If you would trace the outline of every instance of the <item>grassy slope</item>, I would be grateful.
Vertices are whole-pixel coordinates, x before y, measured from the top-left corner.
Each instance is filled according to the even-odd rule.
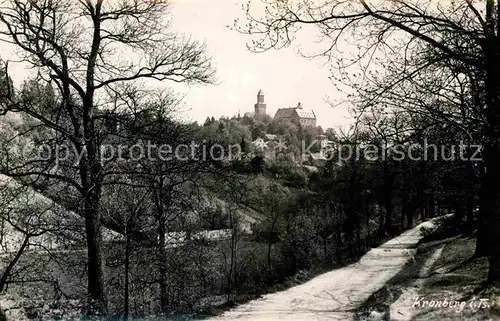
[[[472,320],[500,320],[497,302],[499,297],[494,296],[495,289],[484,287],[484,281],[487,276],[487,258],[471,260],[475,247],[475,238],[458,235],[442,239],[425,242],[420,245],[414,262],[410,263],[381,290],[374,294],[358,309],[357,320]],[[432,307],[415,304],[417,299],[422,297],[427,301],[438,300],[458,301],[462,305],[451,307]],[[478,307],[480,299],[486,299],[490,307]]]

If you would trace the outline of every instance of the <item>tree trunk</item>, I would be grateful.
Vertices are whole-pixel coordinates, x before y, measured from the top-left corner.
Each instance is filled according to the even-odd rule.
[[[93,150],[88,149],[89,156],[86,161],[83,161],[81,172],[86,193],[84,199],[84,213],[87,243],[88,257],[88,303],[87,313],[90,315],[106,315],[107,311],[107,305],[104,285],[104,281],[102,263],[102,241],[100,215],[100,183],[98,179],[99,175],[99,165],[96,161],[96,156]],[[89,163],[89,159],[94,161]],[[87,173],[91,174],[87,177]]]
[[[500,281],[500,255],[492,255],[490,258],[489,263],[488,283],[498,284]]]
[[[171,186],[165,186],[163,175],[159,175],[151,184],[153,189],[152,196],[153,202],[156,208],[157,240],[156,248],[158,255],[157,267],[160,302],[160,312],[167,312],[169,305],[167,262],[167,246],[166,242],[167,226],[167,211],[169,210],[171,203]]]
[[[160,300],[160,308],[161,312],[166,312],[168,308],[168,304],[167,277],[166,260],[167,256],[166,251],[166,233],[165,220],[163,211],[163,207],[161,204],[161,198],[159,195],[156,200],[157,204],[158,216],[157,228],[158,228],[158,265],[159,282]]]
[[[29,245],[30,235],[28,234],[27,236],[26,234],[23,242],[13,258],[5,269],[1,277],[0,278],[0,292],[1,294],[4,290],[6,285],[9,277],[12,271],[24,252],[28,245]]]
[[[233,289],[237,287],[236,277],[237,278],[237,265],[238,239],[238,232],[235,220],[234,215],[235,214],[231,213],[231,225],[232,229],[231,244],[232,244],[231,249],[231,290],[235,290]],[[269,254],[271,253],[270,251]]]
[[[326,236],[322,236],[323,241],[323,245],[324,257],[325,261],[327,261],[328,255],[327,242],[327,238]]]
[[[405,204],[405,211],[404,213],[406,217],[407,229],[409,229],[413,228],[414,220],[414,216],[415,210],[414,212],[413,208],[410,208],[412,205]]]
[[[384,223],[385,231],[388,231],[392,225],[392,200],[393,199],[389,198],[385,201],[385,218]]]
[[[387,183],[386,182],[384,197],[384,207],[385,211],[384,224],[385,231],[388,231],[392,225],[393,204],[393,200],[392,198],[393,196],[391,192],[391,185]],[[386,180],[388,179],[387,177]]]
[[[436,217],[436,208],[435,199],[434,195],[431,195],[430,198],[429,215],[430,218],[432,218]]]
[[[500,177],[500,169],[498,166],[500,159],[500,145],[497,141],[490,156],[490,161],[487,162],[486,183],[488,191],[486,202],[487,203],[485,215],[489,217],[483,217],[483,225],[484,227],[480,237],[484,238],[481,245],[486,245],[487,249],[478,249],[491,255],[490,262],[488,281],[497,283],[500,282],[500,239],[498,236],[500,233],[500,184],[498,184]]]
[[[159,278],[160,302],[160,306],[161,312],[166,312],[168,308],[169,300],[168,301],[167,278],[166,259],[165,238],[165,234],[164,232],[159,235],[159,242],[158,246],[159,254],[159,258],[158,262],[159,266]]]
[[[466,162],[467,173],[468,179],[468,186],[466,198],[466,222],[468,233],[472,233],[475,227],[474,216],[474,210],[476,206],[475,195],[476,197],[476,189],[477,179],[476,172],[474,169],[474,165],[471,159],[473,155],[470,149],[469,149],[467,154],[468,158]]]
[[[237,242],[236,235],[236,231],[233,220],[232,213],[231,215],[230,222],[232,229],[232,234],[230,242],[230,256],[229,269],[227,277],[227,288],[226,292],[227,298],[227,302],[230,302],[232,292],[235,285],[236,263]],[[269,243],[268,254],[268,259],[270,259],[270,245]]]
[[[338,263],[342,263],[342,245],[343,245],[342,241],[342,237],[340,229],[339,229],[336,234],[336,254]]]
[[[473,227],[474,225],[474,206],[475,208],[474,195],[472,189],[467,197],[466,210],[466,220],[467,226]]]
[[[491,201],[491,195],[489,195],[490,191],[488,187],[491,183],[488,182],[489,179],[482,167],[481,173],[479,209],[478,218],[476,240],[475,257],[483,257],[489,254],[488,229],[488,222],[487,224],[488,212],[490,207],[487,203]]]
[[[268,268],[268,272],[270,275],[272,267],[271,257],[272,243],[268,243],[267,258]]]
[[[104,289],[104,284],[102,264],[102,252],[101,247],[102,243],[101,228],[99,210],[99,200],[98,191],[89,191],[89,194],[86,198],[84,207],[88,255],[88,315],[106,315],[107,311],[107,304]]]
[[[124,319],[128,321],[129,315],[129,287],[130,279],[129,281],[130,259],[130,243],[131,241],[130,232],[127,228],[126,242],[125,251],[125,264],[124,271],[125,275],[124,296]]]
[[[500,99],[499,95],[500,75],[500,69],[498,65],[498,57],[499,53],[498,36],[494,34],[493,29],[494,24],[492,20],[493,15],[492,11],[493,1],[487,1],[487,29],[484,49],[486,61],[486,117],[488,124],[485,131],[486,140],[484,148],[484,162],[486,170],[485,177],[485,184],[484,188],[487,189],[485,213],[483,224],[488,227],[483,236],[487,238],[488,247],[487,252],[491,255],[489,268],[488,281],[496,283],[500,282],[500,238],[498,238],[500,231],[500,184],[498,184],[500,177],[500,170],[499,166],[500,158]]]
[[[102,171],[97,139],[92,118],[93,99],[91,93],[84,102],[84,109],[83,124],[84,134],[82,144],[84,147],[79,165],[80,176],[82,183],[84,200],[83,209],[85,220],[88,256],[88,286],[87,313],[90,315],[107,315],[107,304],[102,263],[102,252],[101,215],[100,211],[101,195],[101,177]]]

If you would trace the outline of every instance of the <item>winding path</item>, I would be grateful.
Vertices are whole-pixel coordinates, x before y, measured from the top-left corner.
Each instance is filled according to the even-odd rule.
[[[429,220],[378,247],[371,250],[362,257],[359,262],[318,276],[311,280],[301,285],[293,287],[284,291],[266,295],[261,298],[239,306],[219,316],[208,320],[235,320],[254,321],[287,320],[315,321],[322,320],[352,320],[353,315],[351,311],[368,299],[370,295],[383,287],[385,283],[398,273],[408,261],[412,259],[419,241],[422,237],[420,230],[423,226],[431,228],[435,225]]]

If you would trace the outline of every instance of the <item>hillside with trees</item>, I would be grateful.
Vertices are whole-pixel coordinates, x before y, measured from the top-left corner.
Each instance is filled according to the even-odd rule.
[[[345,32],[351,23],[368,26],[380,21],[379,29],[362,36],[378,44],[393,28],[409,33],[415,41],[411,56],[384,57],[388,73],[373,77],[370,85],[352,82],[354,125],[347,131],[309,127],[264,116],[209,117],[201,124],[178,120],[179,97],[168,84],[209,85],[215,83],[216,72],[204,44],[175,33],[160,18],[170,10],[164,1],[8,1],[0,8],[1,40],[14,46],[31,71],[22,84],[14,85],[6,56],[0,74],[0,320],[60,320],[149,317],[153,318],[198,317],[215,314],[240,302],[301,283],[322,272],[350,264],[372,248],[427,219],[452,212],[456,231],[477,237],[476,255],[491,257],[488,280],[494,283],[500,276],[500,249],[494,236],[498,228],[498,137],[497,27],[496,5],[487,0],[485,21],[470,1],[452,8],[448,19],[430,16],[420,9],[399,1],[389,5],[392,11],[376,10],[364,2],[352,13],[336,13],[338,1],[327,1],[334,13],[323,21],[324,8],[288,7],[289,1],[270,1],[273,5],[263,20],[250,16],[250,34],[271,35],[253,49],[275,48],[287,44],[289,28],[306,21],[334,34]],[[310,146],[320,134],[335,144],[328,149],[326,163],[311,170],[312,164],[302,160],[303,146]],[[286,151],[267,157],[255,151],[252,141],[273,134],[286,142]],[[345,83],[350,76],[346,66],[341,67]],[[454,10],[461,10],[467,18],[459,19]],[[239,147],[235,154],[228,147]],[[152,82],[166,87],[148,86]]]

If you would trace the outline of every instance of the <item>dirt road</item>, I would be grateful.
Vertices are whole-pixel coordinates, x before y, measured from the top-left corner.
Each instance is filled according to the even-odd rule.
[[[359,262],[321,275],[303,284],[284,291],[266,295],[259,299],[251,301],[210,320],[243,320],[247,321],[292,320],[312,321],[327,320],[352,320],[353,315],[351,311],[366,300],[371,294],[383,287],[385,283],[400,271],[408,261],[412,260],[418,242],[422,237],[420,230],[423,226],[431,228],[435,225],[431,222],[425,222],[376,248],[371,250],[361,258]]]

